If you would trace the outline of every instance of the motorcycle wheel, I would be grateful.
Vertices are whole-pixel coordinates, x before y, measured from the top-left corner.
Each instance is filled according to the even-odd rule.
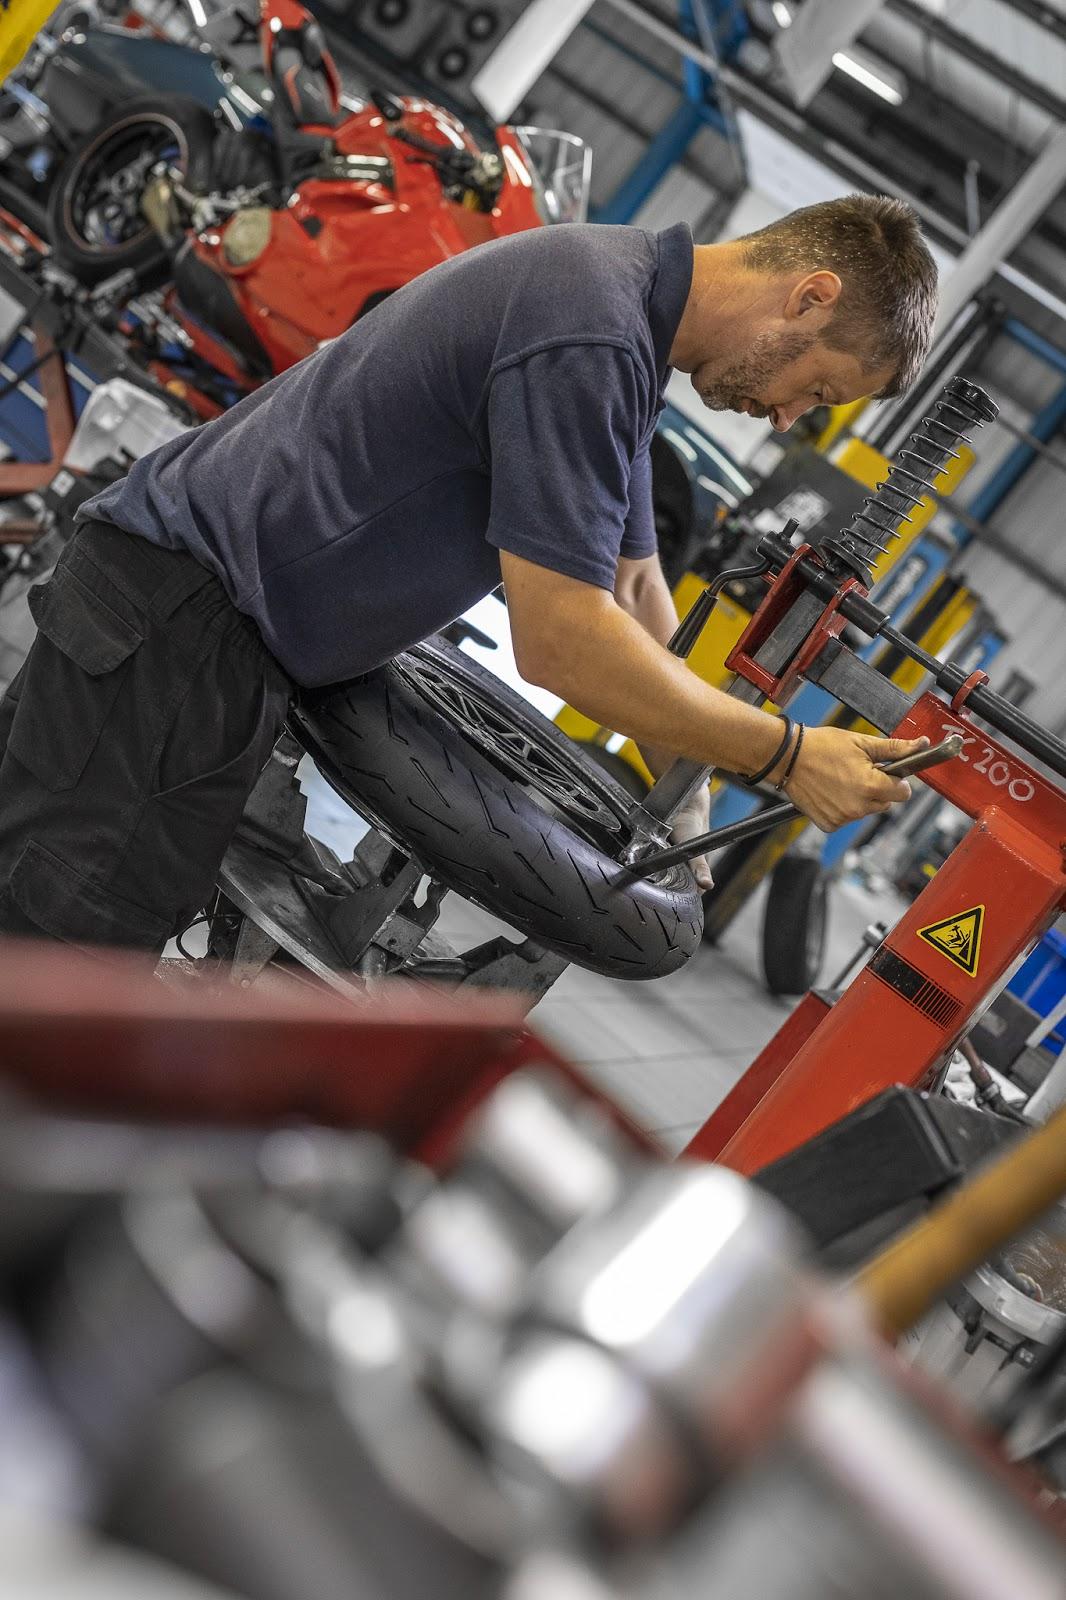
[[[211,114],[196,101],[179,96],[140,97],[117,107],[74,147],[57,173],[49,198],[49,233],[57,259],[81,281],[90,285],[128,268],[144,279],[164,268],[168,251],[141,211],[141,199],[155,165],[163,159],[180,168],[192,188],[206,188],[217,124]]]
[[[767,988],[772,995],[803,995],[816,984],[824,962],[828,931],[828,878],[818,858],[785,855],[771,874],[765,910],[762,937],[762,961]]]
[[[434,878],[498,916],[515,929],[581,966],[616,978],[650,979],[674,972],[698,949],[702,932],[702,899],[688,866],[678,866],[647,880],[624,880],[617,858],[635,836],[628,820],[633,800],[583,750],[520,697],[463,652],[435,637],[364,678],[298,704],[291,719],[294,732],[328,781],[349,804],[406,850]]]
[[[590,742],[582,741],[581,748],[600,769],[610,775],[624,792],[636,800],[643,800],[648,792],[648,787],[638,771],[629,764],[621,755],[607,750]]]

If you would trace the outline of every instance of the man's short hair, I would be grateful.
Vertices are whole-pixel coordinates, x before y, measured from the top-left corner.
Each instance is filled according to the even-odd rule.
[[[891,366],[894,376],[880,392],[884,398],[904,393],[918,376],[929,348],[937,306],[937,267],[921,235],[917,215],[906,203],[890,197],[856,194],[803,208],[739,240],[750,268],[774,273],[831,270],[839,276],[843,288],[834,314],[822,338],[829,347],[854,353],[868,373]]]

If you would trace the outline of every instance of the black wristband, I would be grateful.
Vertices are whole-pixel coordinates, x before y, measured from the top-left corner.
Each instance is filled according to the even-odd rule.
[[[787,765],[783,775],[775,786],[779,791],[783,791],[793,773],[802,745],[805,731],[805,727],[801,722],[797,727],[797,737]]]
[[[794,725],[788,716],[784,715],[785,730],[782,738],[773,755],[763,768],[750,776],[742,779],[746,786],[755,787],[766,779],[768,775],[778,763],[787,750],[792,737]]]

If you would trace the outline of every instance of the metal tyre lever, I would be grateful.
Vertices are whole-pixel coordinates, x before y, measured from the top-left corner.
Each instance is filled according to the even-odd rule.
[[[710,831],[684,843],[649,854],[624,868],[624,879],[645,878],[668,867],[755,837],[782,824],[799,818],[803,813],[790,802],[783,802],[742,820]],[[963,741],[959,735],[951,735],[936,745],[908,757],[880,765],[878,769],[891,776],[906,777],[957,757],[961,750]]]

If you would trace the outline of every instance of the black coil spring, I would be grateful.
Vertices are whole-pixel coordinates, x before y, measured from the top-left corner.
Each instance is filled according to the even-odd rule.
[[[933,410],[896,453],[887,478],[869,495],[844,531],[823,543],[821,552],[831,567],[846,569],[865,579],[873,577],[877,557],[888,550],[888,542],[900,532],[948,462],[958,458],[957,445],[968,440],[972,431],[995,419],[999,408],[981,388],[957,376],[946,385]]]

